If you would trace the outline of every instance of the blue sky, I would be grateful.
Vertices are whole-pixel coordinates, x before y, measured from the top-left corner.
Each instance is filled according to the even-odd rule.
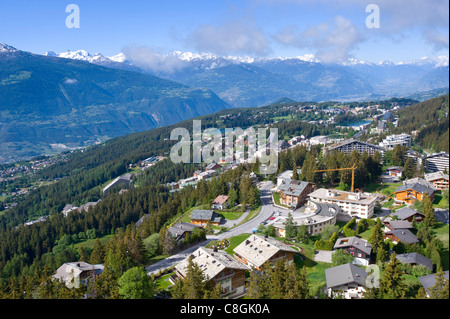
[[[168,53],[172,51],[210,52],[222,55],[275,56],[292,57],[311,53],[325,60],[343,60],[352,57],[373,62],[388,60],[396,62],[448,54],[449,20],[449,6],[446,0],[338,0],[334,1],[316,0],[216,0],[118,1],[54,0],[50,1],[0,0],[0,41],[20,49],[37,53],[52,51],[58,52],[83,49],[91,53],[101,52],[106,55],[114,55],[131,46],[142,46],[161,53]],[[68,4],[77,4],[80,9],[80,29],[68,29],[64,23],[69,14],[64,11]],[[367,28],[365,24],[367,16],[366,5],[375,3],[380,9],[380,28]]]

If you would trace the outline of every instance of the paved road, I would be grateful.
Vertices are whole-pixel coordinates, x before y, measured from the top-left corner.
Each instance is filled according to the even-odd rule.
[[[147,267],[146,268],[148,275],[158,273],[159,270],[171,267],[187,257],[198,248],[206,245],[213,240],[221,240],[238,235],[242,233],[251,233],[252,229],[258,227],[258,225],[270,218],[274,212],[274,207],[272,204],[271,192],[270,191],[274,186],[272,182],[269,181],[261,183],[260,187],[261,211],[255,218],[245,223],[218,235],[208,235],[207,240],[158,262]]]

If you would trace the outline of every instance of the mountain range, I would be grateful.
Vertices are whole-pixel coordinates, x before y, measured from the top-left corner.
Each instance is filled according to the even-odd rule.
[[[290,58],[263,58],[220,56],[208,53],[197,54],[178,51],[163,55],[147,51],[139,52],[129,49],[117,55],[108,57],[99,53],[93,55],[83,50],[60,53],[48,52],[43,55],[22,51],[0,42],[0,163],[13,161],[47,153],[99,143],[110,138],[172,124],[186,119],[213,113],[226,108],[263,106],[281,99],[299,101],[341,101],[376,100],[415,95],[429,98],[448,89],[448,57],[426,58],[406,63],[371,63],[353,59],[341,64],[325,64],[312,55]]]
[[[343,101],[376,100],[405,96],[437,89],[449,88],[449,56],[441,56],[434,58],[422,58],[414,61],[400,62],[383,61],[375,63],[355,59],[351,59],[341,64],[324,64],[312,54],[290,58],[260,58],[228,56],[221,56],[209,53],[196,53],[176,51],[168,54],[160,54],[147,50],[136,48],[134,49],[125,49],[123,53],[110,57],[99,54],[92,55],[83,50],[60,53],[47,52],[46,55],[82,60],[109,67],[131,70],[147,73],[194,87],[211,89],[223,100],[234,107],[249,107],[265,105],[284,97],[299,101],[314,101],[318,102],[332,100]]]
[[[0,163],[41,154],[53,148],[78,147],[88,145],[118,136],[171,124],[190,118],[216,112],[230,106],[209,89],[189,88],[185,85],[148,74],[106,67],[83,61],[34,54],[18,50],[8,45],[0,44]]]

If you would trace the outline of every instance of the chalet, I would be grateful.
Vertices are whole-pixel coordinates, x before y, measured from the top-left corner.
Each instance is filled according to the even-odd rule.
[[[229,197],[225,195],[221,195],[217,196],[215,200],[214,200],[212,204],[212,208],[215,209],[222,210],[228,207],[228,199]]]
[[[384,233],[384,237],[385,239],[389,239],[394,243],[396,244],[400,242],[407,244],[411,244],[418,243],[419,241],[417,237],[410,231],[407,229],[398,229],[396,230],[388,231]]]
[[[315,184],[309,182],[293,180],[284,180],[278,187],[280,194],[280,203],[289,207],[298,208],[306,202],[307,195],[314,191],[315,187]]]
[[[222,222],[222,217],[218,216],[218,214],[213,210],[194,210],[191,214],[191,223],[195,225],[198,225],[205,226],[209,224],[217,226]]]
[[[425,174],[425,180],[433,184],[436,190],[442,190],[449,189],[449,175],[439,171],[433,173]]]
[[[414,184],[418,183],[430,188],[434,190],[435,190],[434,184],[432,182],[428,182],[428,181],[424,179],[419,177],[415,177],[410,179],[404,180],[402,184],[405,185]]]
[[[172,226],[168,229],[169,234],[177,241],[181,241],[182,239],[186,238],[187,234],[193,233],[192,232],[196,229],[201,228],[201,226],[189,223],[184,222],[180,222]]]
[[[428,296],[429,296],[429,290],[436,285],[436,274],[429,274],[431,275],[422,276],[418,278],[421,284],[424,288]],[[448,282],[449,278],[449,271],[447,270],[448,271],[444,271],[444,277]]]
[[[372,245],[365,240],[354,236],[355,237],[338,238],[333,248],[335,250],[342,249],[351,254],[354,258],[353,264],[357,264],[367,266],[370,262],[372,251]]]
[[[192,262],[196,264],[202,271],[206,278],[206,281],[210,282],[215,285],[220,284],[222,291],[222,297],[234,298],[245,293],[245,272],[248,271],[248,268],[230,255],[224,251],[219,251],[216,249],[209,249],[203,247],[199,248],[188,257],[175,266],[177,277],[182,280],[186,277],[187,267],[189,262],[189,258],[192,258]]]
[[[433,263],[431,259],[427,258],[420,254],[416,252],[411,252],[413,253],[408,253],[396,255],[396,259],[398,259],[401,263],[406,264],[417,265],[421,265],[427,268],[431,271],[433,271]]]
[[[398,177],[400,177],[399,178],[403,176],[403,167],[397,166],[387,167],[386,171],[389,176]]]
[[[386,231],[390,231],[400,229],[409,229],[413,228],[410,222],[406,220],[398,220],[386,219],[382,222],[385,226]]]
[[[420,183],[416,183],[410,184],[403,185],[397,188],[394,192],[394,204],[400,205],[405,203],[410,204],[414,203],[416,200],[421,201],[426,193],[433,199],[435,193],[434,189],[428,187]]]
[[[217,170],[221,168],[221,166],[219,164],[215,163],[211,163],[207,165],[205,169],[206,170]]]
[[[212,170],[207,170],[203,172],[202,172],[197,175],[198,180],[206,180],[212,178],[216,173],[216,171]]]
[[[326,294],[330,297],[336,295],[340,295],[346,299],[360,299],[364,296],[366,286],[365,282],[367,274],[365,270],[351,263],[345,264],[334,267],[325,269],[326,285]]]
[[[289,262],[293,262],[294,258],[294,254],[299,252],[289,246],[279,241],[267,236],[263,237],[258,235],[252,234],[248,239],[243,242],[234,249],[234,257],[244,264],[248,266],[248,268],[254,268],[260,271],[265,264],[274,262],[280,259],[286,260]]]
[[[71,212],[77,211],[78,207],[71,204],[66,204],[68,205],[64,205],[66,206],[64,207],[62,212],[65,217],[67,217],[67,215]]]
[[[405,208],[400,209],[393,214],[393,216],[397,216],[397,220],[412,222],[415,218],[416,222],[420,222],[424,220],[424,215],[421,213],[413,209],[407,207],[403,207]]]
[[[277,175],[277,187],[279,187],[283,182],[287,180],[291,180],[293,176],[293,170],[287,170]],[[300,176],[301,172],[301,169],[297,169],[297,172]]]
[[[66,286],[69,288],[79,288],[82,286],[80,285],[87,286],[90,281],[95,280],[95,278],[101,274],[103,270],[103,265],[100,264],[94,265],[89,264],[85,262],[80,261],[78,262],[73,262],[65,263],[60,267],[57,270],[53,277],[54,278],[65,282]]]

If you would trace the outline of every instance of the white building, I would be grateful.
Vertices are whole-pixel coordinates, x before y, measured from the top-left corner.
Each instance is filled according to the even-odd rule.
[[[340,209],[337,205],[333,204],[318,203],[311,201],[309,201],[305,210],[301,215],[294,214],[293,221],[296,227],[300,227],[302,225],[307,225],[307,230],[310,235],[316,235],[320,233],[323,229],[325,227],[329,225],[335,225],[337,217],[339,213]],[[285,237],[285,224],[287,217],[281,216],[270,222],[266,225],[272,225],[274,229],[276,236]]]
[[[316,137],[311,137],[309,141],[310,143],[310,145],[318,145],[322,144],[325,145],[329,143],[329,139],[328,136],[314,136]]]
[[[322,188],[308,194],[308,200],[309,200],[321,203],[329,203],[338,205],[341,209],[341,213],[346,214],[351,217],[364,218],[369,218],[373,216],[375,206],[377,199],[376,195],[369,193],[357,193],[338,190],[330,190]]]
[[[342,296],[345,299],[360,299],[364,296],[366,286],[365,281],[367,274],[365,270],[353,264],[349,263],[342,265],[326,269],[325,270],[325,275],[327,284],[326,288],[327,288],[326,292],[329,297],[335,297],[338,295]]]
[[[439,171],[443,172],[446,170],[448,173],[449,169],[449,154],[445,152],[441,152],[439,153],[435,153],[431,155],[429,155],[426,159],[427,165],[426,167],[428,171],[433,172]]]
[[[393,150],[397,144],[398,145],[410,147],[411,145],[411,135],[405,134],[399,134],[397,135],[390,135],[386,137],[383,141],[379,143],[379,146],[384,148],[388,150]]]

